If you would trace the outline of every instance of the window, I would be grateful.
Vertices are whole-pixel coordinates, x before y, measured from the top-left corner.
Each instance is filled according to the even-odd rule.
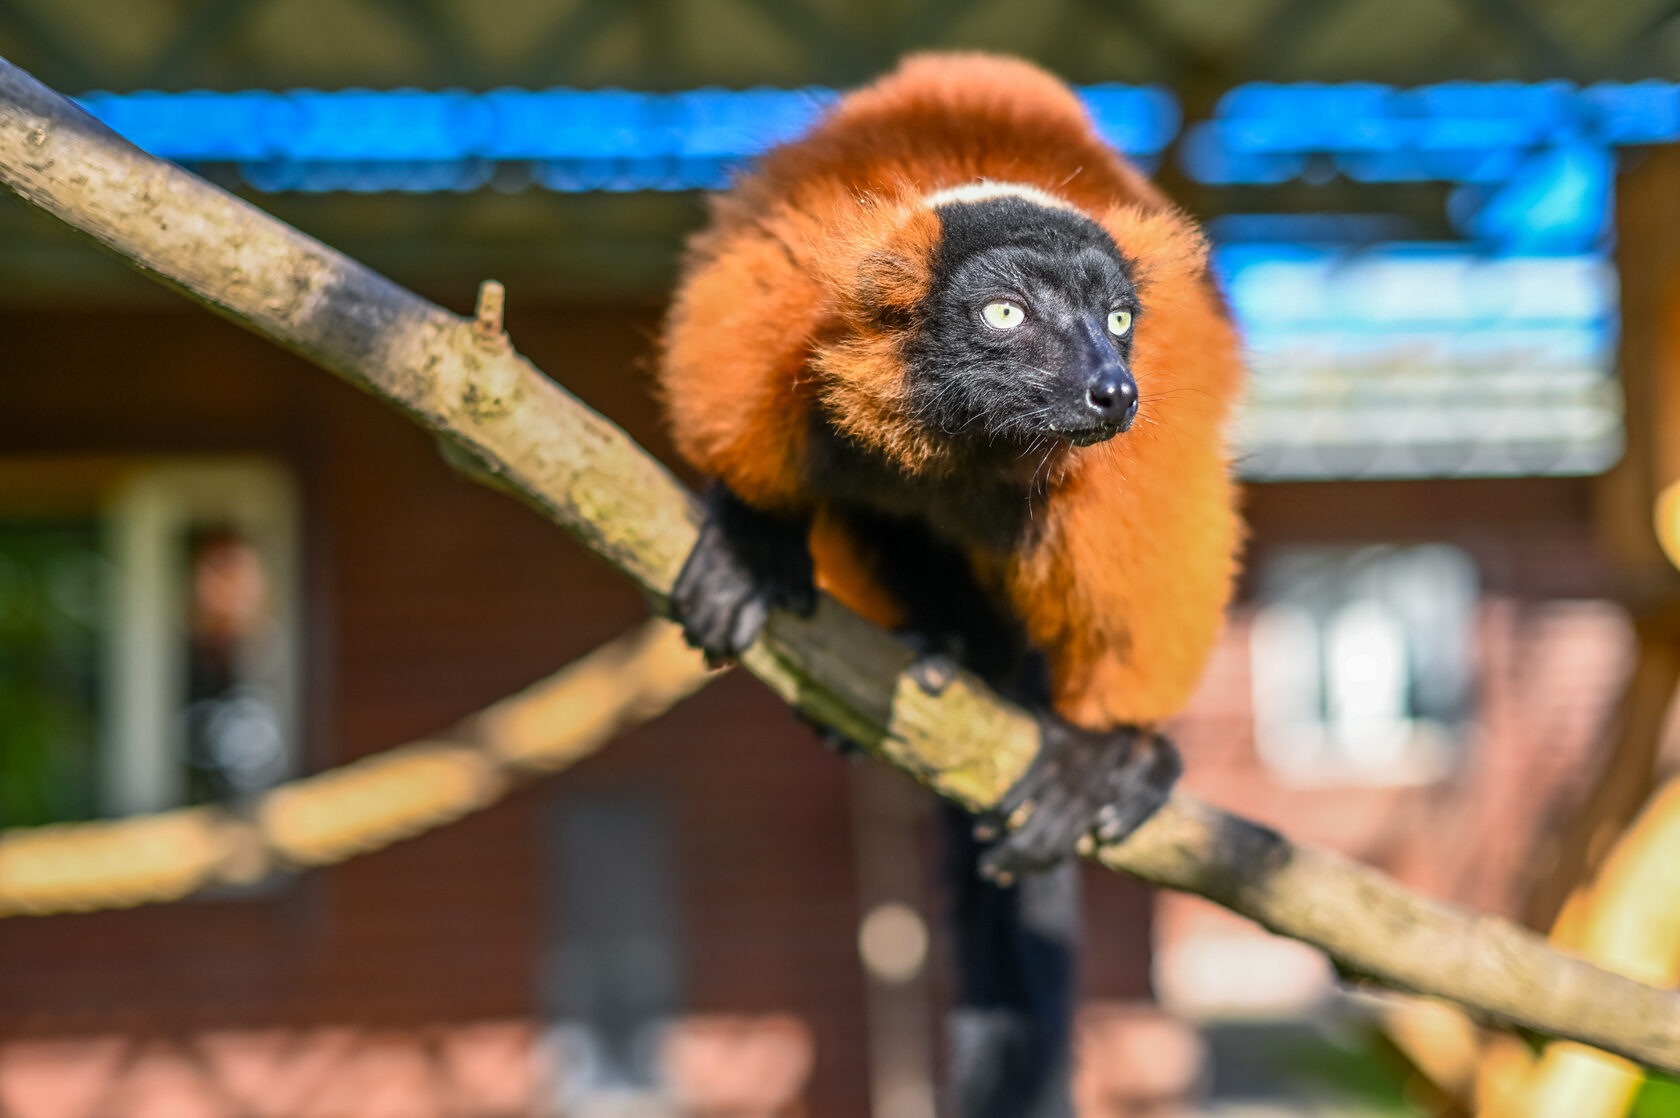
[[[141,461],[65,459],[0,463],[0,826],[17,826],[168,808],[189,803],[236,801],[284,779],[297,769],[297,533],[295,496],[283,470],[254,460]]]
[[[1407,783],[1439,779],[1457,756],[1470,713],[1473,613],[1478,590],[1474,565],[1461,550],[1443,545],[1292,549],[1272,556],[1262,568],[1250,643],[1257,748],[1265,762],[1282,777],[1296,783]]]

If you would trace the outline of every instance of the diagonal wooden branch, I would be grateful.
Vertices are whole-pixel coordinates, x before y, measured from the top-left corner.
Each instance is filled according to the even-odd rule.
[[[0,60],[0,182],[166,284],[400,408],[506,490],[526,500],[642,585],[660,603],[695,535],[695,502],[655,460],[512,351],[505,336],[448,313],[194,176],[142,153],[16,68]],[[1680,1073],[1680,998],[1556,953],[1539,937],[1508,923],[1416,897],[1381,874],[1180,795],[1126,843],[1097,852],[1102,863],[1163,886],[1201,894],[1277,932],[1320,946],[1345,970],[1390,987],[1448,998],[1487,1018],[1584,1043]],[[973,806],[991,802],[1025,766],[1036,743],[1033,722],[965,675],[937,697],[923,694],[904,674],[911,656],[899,643],[829,602],[811,622],[776,615],[744,665],[789,702],[848,733],[947,796]]]

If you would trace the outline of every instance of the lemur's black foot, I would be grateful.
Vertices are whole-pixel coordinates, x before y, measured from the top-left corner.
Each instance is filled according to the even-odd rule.
[[[688,642],[702,651],[713,666],[735,660],[756,638],[772,608],[783,608],[806,617],[813,612],[817,601],[805,522],[773,516],[745,504],[720,482],[709,492],[706,517],[695,546],[687,558],[673,588],[671,606]]]
[[[1117,842],[1131,833],[1165,803],[1182,768],[1178,753],[1167,737],[1148,729],[1128,726],[1100,732],[1080,729],[1052,716],[1041,719],[1041,747],[1033,763],[995,808],[983,815],[976,833],[982,838],[1004,835],[981,859],[982,874],[1001,884],[1009,884],[1023,874],[1048,867],[1075,853],[1087,834],[1104,843]]]

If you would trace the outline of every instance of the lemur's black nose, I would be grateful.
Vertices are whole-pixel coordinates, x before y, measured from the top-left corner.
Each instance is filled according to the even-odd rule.
[[[1135,417],[1138,407],[1138,390],[1133,378],[1119,370],[1109,370],[1099,374],[1090,382],[1087,392],[1087,403],[1093,418],[1106,425],[1128,428]]]

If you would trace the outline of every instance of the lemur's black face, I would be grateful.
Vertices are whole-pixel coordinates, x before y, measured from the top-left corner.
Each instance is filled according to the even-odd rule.
[[[967,201],[935,202],[943,230],[932,281],[909,358],[912,404],[923,424],[949,438],[988,447],[1032,449],[1063,442],[1084,447],[1129,429],[1139,406],[1138,388],[1129,368],[1133,321],[1140,308],[1126,262],[1104,229],[1080,214],[1008,193]]]

